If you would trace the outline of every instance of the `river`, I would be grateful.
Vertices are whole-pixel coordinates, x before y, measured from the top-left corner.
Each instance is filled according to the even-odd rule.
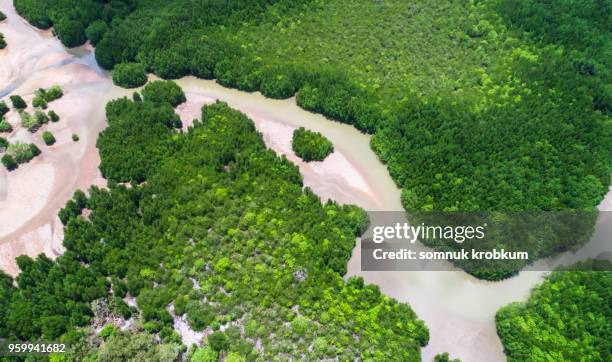
[[[86,189],[90,184],[104,184],[97,169],[99,159],[95,145],[96,136],[104,126],[104,105],[109,99],[132,93],[113,86],[107,74],[97,66],[90,46],[67,50],[49,32],[37,31],[16,15],[10,0],[0,0],[0,8],[10,19],[0,24],[0,30],[7,38],[8,48],[0,52],[0,99],[12,92],[29,95],[38,87],[60,83],[66,91],[62,103],[49,105],[63,117],[56,132],[64,139],[77,132],[81,138],[79,143],[63,142],[47,151],[41,144],[45,156],[14,173],[0,172],[0,268],[15,274],[14,257],[22,253],[33,255],[44,252],[52,256],[61,253],[62,232],[56,214],[76,188]],[[324,200],[330,198],[342,203],[353,203],[371,211],[401,211],[400,192],[385,167],[369,147],[370,137],[349,126],[299,108],[293,99],[273,100],[256,93],[248,93],[222,87],[213,81],[187,77],[177,81],[186,93],[188,101],[176,110],[186,124],[199,117],[200,107],[217,99],[224,101],[252,118],[268,146],[298,165],[307,185]],[[430,342],[422,351],[423,361],[432,361],[435,354],[447,351],[454,358],[460,358],[464,361],[505,361],[501,343],[495,331],[494,313],[509,302],[526,300],[531,288],[543,279],[545,272],[523,271],[518,276],[499,282],[490,282],[478,280],[459,270],[439,272],[362,272],[360,266],[360,249],[358,244],[348,265],[348,275],[360,275],[369,283],[377,284],[385,294],[409,304],[430,329]],[[304,163],[291,152],[290,141],[292,130],[301,126],[320,132],[333,142],[335,150],[324,162]],[[612,209],[612,192],[602,204],[602,209]],[[10,138],[23,136],[12,134]]]

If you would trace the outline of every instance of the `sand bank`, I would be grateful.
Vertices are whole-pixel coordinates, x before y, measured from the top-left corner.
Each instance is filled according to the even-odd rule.
[[[98,134],[104,127],[104,105],[116,92],[109,79],[71,54],[47,31],[36,30],[16,15],[10,1],[1,0],[0,8],[9,18],[0,25],[0,32],[4,33],[8,46],[0,55],[0,99],[7,100],[8,96],[14,94],[21,95],[30,106],[25,110],[32,113],[31,103],[36,89],[60,85],[65,96],[48,104],[48,110],[54,110],[60,117],[60,122],[47,124],[33,134],[21,128],[19,115],[13,111],[6,115],[14,130],[9,134],[3,134],[10,142],[19,141],[35,143],[42,151],[41,155],[10,173],[0,166],[0,268],[14,275],[18,272],[14,258],[21,254],[35,256],[42,252],[52,257],[61,252],[62,228],[57,217],[58,212],[77,189],[85,190],[94,184],[105,185],[98,169],[99,158],[95,144]],[[46,146],[42,140],[42,132],[51,130],[57,141],[53,146]],[[76,143],[72,139],[74,133],[81,139]]]

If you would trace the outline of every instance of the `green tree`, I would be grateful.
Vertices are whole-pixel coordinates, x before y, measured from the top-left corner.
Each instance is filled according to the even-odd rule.
[[[3,154],[1,161],[3,162],[2,163],[8,171],[11,171],[17,168],[18,167],[18,163],[15,160],[13,156],[6,154],[4,156]]]
[[[5,114],[9,112],[9,107],[7,106],[5,101],[0,101],[0,118],[2,118]]]
[[[85,30],[81,22],[74,20],[70,20],[63,17],[61,20],[54,24],[54,31],[63,44],[70,48],[82,45],[86,42],[87,39],[85,34]]]
[[[42,135],[43,140],[47,146],[49,146],[53,145],[56,141],[55,137],[54,136],[51,132],[47,131],[45,131]]]
[[[223,332],[217,331],[209,335],[207,340],[209,344],[214,351],[219,352],[225,351],[229,348],[229,344],[226,336]]]
[[[4,118],[0,118],[0,132],[12,132],[13,129],[11,124],[5,119]]]
[[[98,19],[93,22],[86,27],[85,32],[87,38],[94,46],[102,39],[104,35],[108,30],[108,25],[102,20]]]
[[[60,121],[60,118],[55,111],[52,110],[48,112],[48,116],[51,121],[51,122],[56,123]]]
[[[147,84],[142,91],[142,95],[145,101],[148,101],[156,103],[161,103],[166,102],[170,104],[174,107],[186,101],[185,95],[182,89],[173,81],[154,81]]]
[[[26,108],[27,106],[26,102],[25,102],[21,96],[15,95],[11,95],[10,98],[12,104],[15,109],[22,110]]]
[[[333,144],[320,133],[309,131],[302,127],[300,127],[293,132],[292,143],[292,148],[295,153],[306,162],[315,161],[322,161],[334,151]]]
[[[132,88],[139,87],[145,84],[147,80],[146,72],[144,66],[138,63],[120,63],[115,66],[113,70],[113,84],[126,88]]]
[[[448,352],[443,352],[445,353],[437,354],[434,358],[434,362],[461,362],[461,360],[459,359],[450,359],[449,354]]]
[[[202,348],[198,348],[194,353],[191,359],[191,362],[218,362],[219,358],[217,352],[209,346],[206,346]]]

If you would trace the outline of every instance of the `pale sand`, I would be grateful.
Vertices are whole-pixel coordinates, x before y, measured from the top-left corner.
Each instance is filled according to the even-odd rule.
[[[43,253],[50,257],[54,257],[60,255],[64,252],[63,241],[63,226],[57,217],[51,222],[43,225],[38,228],[23,234],[11,241],[0,244],[0,253],[3,257],[0,260],[0,269],[15,275],[17,271],[14,259],[21,255],[29,255],[33,257],[41,253]]]
[[[20,94],[29,104],[27,111],[32,112],[31,102],[35,89],[60,85],[64,93],[63,97],[49,104],[47,111],[54,110],[61,118],[60,122],[46,124],[34,134],[21,128],[19,115],[12,110],[6,117],[15,129],[8,136],[9,141],[33,142],[42,150],[42,154],[29,163],[20,166],[17,171],[9,172],[0,166],[0,269],[14,275],[18,272],[14,258],[23,253],[33,257],[42,252],[53,258],[64,250],[61,245],[63,229],[56,215],[77,189],[87,190],[91,185],[106,185],[98,169],[100,160],[95,144],[98,133],[105,127],[104,108],[106,101],[123,93],[112,86],[110,80],[67,52],[49,31],[41,32],[28,25],[15,14],[10,2],[1,0],[0,8],[9,18],[0,25],[0,32],[4,33],[9,45],[8,50],[0,53],[0,91],[5,93],[5,99],[12,94]],[[49,147],[42,142],[42,134],[47,129],[55,135],[57,142]],[[72,133],[79,135],[79,142],[72,142]]]
[[[4,196],[0,206],[0,220],[4,220],[0,225],[0,235],[6,235],[15,230],[29,220],[33,214],[38,213],[46,204],[53,185],[55,174],[55,170],[53,166],[36,159],[29,163],[29,167],[21,167],[6,177],[7,182],[0,183],[1,192]],[[3,169],[2,173],[8,173]],[[10,219],[10,223],[5,221]]]
[[[35,143],[42,150],[42,154],[29,163],[22,165],[15,172],[0,171],[0,220],[11,220],[11,223],[0,223],[0,247],[9,244],[12,251],[25,250],[29,256],[34,256],[40,252],[48,253],[49,249],[46,245],[54,241],[50,238],[39,234],[38,246],[16,247],[15,243],[20,241],[24,243],[31,242],[21,236],[50,223],[76,189],[86,190],[92,185],[106,185],[98,169],[99,157],[95,144],[97,135],[104,125],[104,119],[101,107],[91,101],[98,91],[90,89],[73,89],[64,85],[65,95],[61,99],[51,103],[48,109],[53,109],[61,118],[60,122],[47,124],[34,135],[22,129],[16,129],[9,138]],[[49,130],[55,135],[57,142],[52,146],[45,146],[40,136],[44,130]],[[2,269],[12,274],[18,272],[14,265],[3,262]],[[52,77],[62,70],[50,70],[46,72]],[[78,134],[80,138],[79,142],[72,141],[72,133]],[[79,77],[79,73],[74,71],[74,77]]]
[[[292,126],[260,118],[252,117],[256,127],[262,134],[266,145],[280,155],[285,155],[287,159],[298,166],[303,177],[304,185],[310,187],[324,202],[331,199],[343,204],[351,204],[355,198],[353,193],[360,193],[373,196],[373,191],[359,172],[342,153],[337,150],[320,162],[305,162],[294,153],[291,145],[293,132],[297,127]]]
[[[176,107],[175,111],[181,119],[183,124],[183,130],[186,131],[192,124],[195,119],[201,120],[202,116],[201,111],[202,105],[214,103],[215,99],[214,98],[191,92],[186,93],[187,101],[183,103]]]
[[[0,88],[0,95],[3,95],[3,89],[10,88],[15,84],[19,83],[23,77],[27,77],[38,70],[60,63],[65,59],[65,53],[61,45],[52,36],[51,31],[43,31],[35,30],[16,14],[12,5],[11,1],[3,0],[0,3],[0,10],[8,16],[6,20],[0,23],[0,32],[4,34],[5,39],[7,43],[7,47],[0,52]]]
[[[612,211],[612,186],[609,187],[609,192],[607,193],[602,201],[598,207],[599,211]]]

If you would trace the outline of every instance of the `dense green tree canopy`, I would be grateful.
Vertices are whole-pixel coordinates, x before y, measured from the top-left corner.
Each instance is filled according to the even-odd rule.
[[[25,339],[71,340],[76,347],[92,340],[78,331],[98,317],[100,300],[117,316],[142,320],[142,331],[132,338],[105,328],[104,341],[69,351],[74,357],[96,353],[117,356],[155,334],[164,346],[147,343],[140,353],[174,353],[173,344],[181,342],[172,325],[173,313],[183,314],[194,330],[227,328],[205,342],[221,355],[236,360],[274,357],[349,360],[360,359],[420,361],[419,347],[428,343],[428,330],[409,307],[381,294],[377,287],[366,285],[361,278],[342,279],[357,237],[366,226],[366,213],[353,206],[341,206],[333,202],[323,203],[308,189],[304,189],[297,167],[265,147],[251,120],[221,102],[203,108],[202,117],[185,134],[173,129],[176,119],[166,98],[146,94],[140,103],[121,98],[107,105],[108,127],[99,138],[103,172],[118,181],[135,181],[128,187],[111,182],[109,189],[92,188],[88,196],[79,191],[60,213],[60,219],[66,224],[64,244],[67,251],[54,262],[42,256],[34,260],[23,256],[17,260],[22,271],[14,288],[10,282],[0,283],[0,305],[5,316],[0,323],[0,335]],[[137,308],[128,308],[122,297],[136,296]],[[146,165],[134,171],[138,164],[124,164],[133,159]],[[158,130],[150,135],[146,129]]]
[[[101,66],[111,70],[117,64],[136,61],[162,78],[174,78],[191,74],[204,78],[215,78],[223,85],[250,91],[259,90],[269,97],[284,98],[295,94],[299,105],[374,134],[371,144],[402,191],[402,202],[407,210],[475,211],[576,210],[593,209],[608,189],[612,162],[611,79],[609,57],[612,34],[609,27],[610,2],[563,0],[559,2],[502,0],[488,2],[390,1],[310,0],[195,2],[187,0],[138,2],[126,1],[57,0],[43,6],[43,0],[16,0],[17,10],[31,22],[43,27],[65,18],[86,25],[103,20],[108,28],[96,46],[96,58]],[[535,256],[540,257],[560,250],[560,245],[550,245]],[[79,13],[70,10],[70,5],[79,7]]]
[[[143,90],[142,93],[144,100],[156,103],[167,103],[174,107],[186,101],[185,95],[182,89],[173,81],[153,81],[146,85]]]
[[[611,34],[606,25],[610,7],[606,2],[562,0],[559,6],[549,2],[502,0],[484,3],[422,1],[415,4],[402,1],[369,2],[335,1],[233,1],[228,5],[187,1],[113,2],[103,5],[82,0],[54,2],[47,10],[49,20],[69,3],[77,3],[87,10],[71,17],[87,25],[98,16],[110,25],[97,47],[96,56],[101,65],[108,68],[137,59],[159,76],[173,78],[188,74],[217,78],[222,84],[246,90],[258,90],[272,97],[287,97],[297,92],[300,105],[374,133],[373,147],[388,164],[393,177],[408,193],[403,202],[408,209],[511,210],[547,210],[592,208],[607,189],[611,164],[609,108],[610,94],[609,46]],[[36,24],[40,16],[40,0],[16,0],[19,12]]]
[[[295,153],[306,162],[313,161],[323,161],[329,154],[333,152],[333,144],[321,134],[317,132],[312,132],[302,127],[295,130],[292,139],[292,148]]]
[[[85,32],[87,38],[94,46],[101,40],[108,29],[107,23],[102,20],[98,19],[93,22],[86,27]]]
[[[497,331],[502,340],[509,361],[543,361],[547,360],[562,361],[609,361],[612,357],[612,330],[610,326],[612,319],[612,275],[609,271],[612,265],[607,261],[590,262],[592,268],[587,268],[585,264],[573,267],[577,270],[554,272],[539,286],[534,289],[528,301],[524,303],[514,303],[499,310],[496,316]],[[597,271],[575,271],[592,269]]]

